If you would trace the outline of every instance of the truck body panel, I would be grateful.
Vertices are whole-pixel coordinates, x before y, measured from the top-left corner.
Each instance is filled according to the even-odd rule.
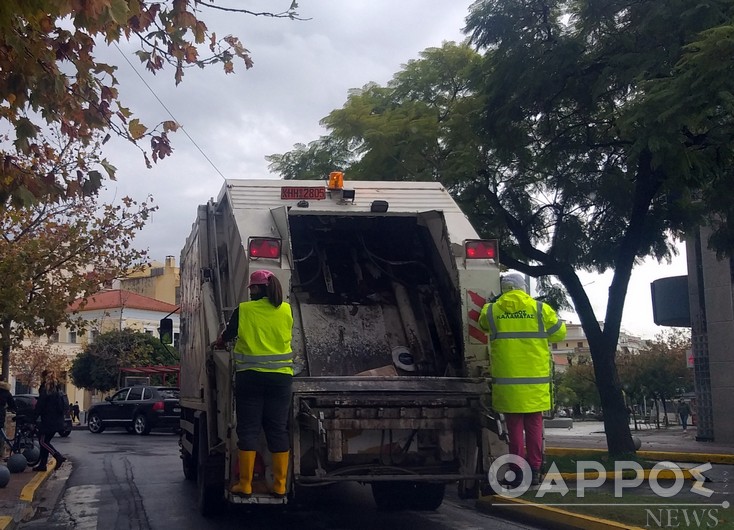
[[[327,190],[323,181],[227,180],[217,200],[201,207],[181,255],[181,353],[182,455],[186,477],[199,479],[204,513],[224,499],[234,503],[273,503],[267,496],[270,456],[265,446],[259,451],[252,498],[237,498],[228,492],[237,475],[232,359],[228,351],[210,349],[237,304],[248,299],[247,280],[252,270],[267,269],[278,277],[293,311],[294,380],[290,427],[292,450],[289,487],[292,496],[296,486],[319,485],[348,480],[372,483],[376,502],[383,505],[400,492],[413,504],[430,508],[441,500],[445,483],[459,481],[460,491],[475,491],[486,478],[490,456],[504,449],[498,441],[497,417],[490,409],[487,339],[476,323],[484,301],[499,294],[499,270],[496,252],[492,259],[468,259],[464,242],[480,238],[457,205],[440,184],[411,182],[347,182],[343,189]],[[280,246],[279,255],[265,258],[249,254],[251,238],[270,238]],[[207,478],[197,476],[204,467]]]

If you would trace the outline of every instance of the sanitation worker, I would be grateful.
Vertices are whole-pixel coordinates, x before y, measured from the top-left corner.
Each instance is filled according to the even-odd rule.
[[[543,440],[543,423],[542,412],[551,409],[551,357],[549,343],[562,340],[566,333],[565,325],[549,305],[535,300],[526,292],[524,278],[520,274],[512,273],[501,277],[501,296],[493,303],[485,304],[480,313],[479,325],[488,332],[490,343],[490,365],[492,377],[492,405],[494,410],[504,414],[509,436],[509,452],[526,459],[532,471],[531,485],[539,485],[541,480]],[[512,485],[517,486],[522,478],[518,478]]]
[[[249,283],[250,301],[240,303],[233,313],[226,328],[213,346],[223,348],[225,342],[236,339],[233,350],[235,371],[235,400],[237,427],[239,470],[239,482],[233,486],[231,492],[245,496],[252,495],[252,480],[261,427],[263,429],[272,458],[272,468],[274,479],[272,494],[277,497],[285,497],[289,457],[288,417],[291,398],[291,387],[293,372],[293,355],[291,347],[293,319],[290,305],[283,301],[283,291],[280,282],[269,270],[256,270],[251,274]]]

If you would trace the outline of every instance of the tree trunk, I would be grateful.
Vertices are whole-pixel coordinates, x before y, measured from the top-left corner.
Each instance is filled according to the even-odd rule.
[[[9,381],[9,359],[11,348],[10,332],[11,325],[11,321],[3,321],[0,330],[0,342],[2,353],[2,371],[0,375],[0,380],[5,381]]]

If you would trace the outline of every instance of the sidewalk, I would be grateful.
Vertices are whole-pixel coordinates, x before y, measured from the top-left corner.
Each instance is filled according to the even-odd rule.
[[[34,472],[30,466],[20,473],[11,473],[9,482],[5,488],[0,488],[0,530],[12,530],[21,522],[30,520],[34,514],[43,492],[47,489],[41,487],[50,480],[65,481],[68,476],[72,463],[69,459],[59,471],[54,471],[55,460],[50,456],[46,472]],[[83,430],[87,428],[86,424],[73,424],[73,430]]]
[[[4,488],[0,488],[0,530],[15,528],[20,522],[29,520],[33,516],[35,509],[35,504],[39,499],[38,493],[42,485],[51,477],[60,471],[54,471],[55,460],[50,456],[46,472],[34,472],[30,466],[20,473],[11,473],[9,482]]]
[[[639,457],[659,461],[666,460],[681,464],[688,463],[711,463],[715,465],[711,473],[714,482],[706,482],[704,486],[713,490],[711,509],[721,511],[726,517],[722,517],[722,528],[732,528],[733,511],[728,500],[730,493],[732,471],[729,465],[718,464],[734,464],[734,445],[695,441],[695,426],[684,433],[678,425],[668,428],[646,428],[636,431],[632,430],[632,436],[640,439]],[[608,530],[612,529],[650,527],[644,520],[637,526],[618,522],[621,518],[614,517],[602,518],[586,515],[580,515],[576,509],[584,504],[584,500],[572,499],[575,503],[569,503],[563,497],[564,506],[544,506],[537,501],[519,499],[515,500],[499,496],[485,496],[476,501],[478,509],[491,513],[506,512],[513,517],[531,521],[544,527],[553,525],[568,528]],[[624,500],[613,501],[614,493],[610,486],[596,499],[609,504],[597,510],[616,515],[624,510],[636,510],[642,513],[652,509],[653,517],[661,507],[666,513],[670,509],[683,513],[686,500],[698,503],[706,499],[685,489],[681,490],[676,500],[671,498],[668,505],[660,504],[661,497],[650,487],[650,482],[644,482],[640,485],[623,491]],[[550,428],[545,430],[546,453],[558,455],[588,451],[590,455],[606,451],[606,439],[603,422],[573,422],[572,428]],[[636,508],[627,508],[634,503],[624,504],[628,498],[639,503]],[[687,528],[682,519],[676,527]],[[569,482],[569,487],[572,491],[575,486]],[[724,499],[719,505],[713,501]]]

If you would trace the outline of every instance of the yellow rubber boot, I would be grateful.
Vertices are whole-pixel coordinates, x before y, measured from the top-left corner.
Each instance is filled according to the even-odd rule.
[[[286,488],[289,460],[289,451],[272,453],[273,489],[273,494],[277,497],[284,497],[286,493]]]
[[[237,494],[248,496],[252,494],[252,480],[256,455],[256,451],[238,451],[239,469],[239,482],[232,487],[231,492]]]

